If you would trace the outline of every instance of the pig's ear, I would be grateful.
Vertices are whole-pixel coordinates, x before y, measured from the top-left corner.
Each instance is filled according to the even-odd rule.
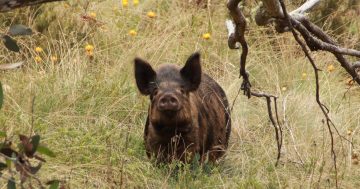
[[[195,53],[191,55],[186,62],[185,66],[180,70],[180,72],[183,78],[186,82],[186,86],[189,91],[191,91],[195,90],[199,87],[201,80],[202,71],[201,70],[200,59],[200,55],[199,53]]]
[[[139,90],[142,94],[147,95],[151,94],[151,92],[153,88],[156,77],[156,73],[152,68],[150,64],[143,60],[139,58],[135,58],[134,62],[135,64],[135,73],[136,83]]]

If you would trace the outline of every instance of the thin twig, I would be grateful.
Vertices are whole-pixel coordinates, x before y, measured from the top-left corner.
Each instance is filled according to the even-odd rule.
[[[339,45],[328,35],[320,28],[306,19],[305,17],[294,19],[290,17],[291,22],[293,26],[294,27],[299,31],[307,43],[308,44],[310,45],[310,50],[312,46],[317,46],[320,50],[321,44],[322,43],[327,43],[335,46]],[[360,86],[360,77],[358,73],[356,71],[356,67],[353,66],[341,53],[333,52],[332,52],[337,59],[338,61],[345,70],[353,77],[354,81],[356,81]],[[322,42],[318,40],[311,40],[315,37],[319,38]]]
[[[331,142],[331,153],[333,158],[333,162],[335,171],[335,179],[337,189],[338,187],[338,173],[337,168],[336,155],[334,147],[334,139],[333,132],[331,129],[331,124],[333,124],[328,114],[328,109],[320,100],[320,88],[318,72],[319,70],[316,65],[313,59],[309,53],[307,49],[305,44],[300,39],[292,24],[290,17],[286,11],[286,7],[283,1],[284,0],[279,0],[280,3],[286,20],[287,20],[290,29],[295,39],[301,47],[304,52],[306,56],[309,60],[314,70],[316,86],[316,100],[326,119],[326,123],[330,134]]]
[[[286,105],[287,97],[288,97],[287,95],[284,99],[283,104],[283,120],[284,124],[288,131],[292,140],[294,147],[295,152],[298,157],[298,159],[299,159],[301,163],[300,163],[304,168],[304,161],[302,159],[300,154],[297,149],[294,135],[292,131],[287,123],[286,114]]]
[[[281,154],[281,148],[280,144],[281,145],[279,133],[278,126],[277,128],[276,123],[272,115],[271,104],[271,99],[270,97],[266,97],[268,111],[268,115],[272,124],[274,127],[275,131],[275,135],[277,143],[278,152],[277,156],[277,160],[275,164],[275,166],[277,166],[279,162]]]
[[[238,97],[241,91],[241,86],[238,90],[238,91],[232,103],[230,111],[231,113],[233,110],[233,108]]]
[[[279,119],[279,117],[277,105],[277,98],[274,98],[274,102],[275,112],[277,123],[279,127],[280,143],[279,148],[281,148],[277,151],[281,152],[281,149],[283,141],[283,132],[281,123]]]

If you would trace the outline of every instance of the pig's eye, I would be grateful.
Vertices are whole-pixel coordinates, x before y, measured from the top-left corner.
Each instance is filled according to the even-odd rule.
[[[152,93],[151,92],[150,97],[151,101],[155,100],[154,99],[154,95],[155,97],[158,93],[158,89],[154,89]]]
[[[153,93],[151,94],[154,96],[156,96],[158,93],[158,89],[154,89]]]
[[[184,87],[182,86],[181,85],[180,90],[181,94],[185,94],[186,92]]]

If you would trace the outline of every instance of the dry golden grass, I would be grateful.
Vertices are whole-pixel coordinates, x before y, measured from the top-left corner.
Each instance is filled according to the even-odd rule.
[[[278,35],[270,28],[257,27],[251,22],[247,36],[250,47],[247,66],[254,90],[265,91],[279,96],[280,119],[284,121],[284,143],[280,165],[275,168],[276,152],[275,134],[268,118],[265,99],[239,97],[235,104],[232,119],[233,126],[228,154],[218,166],[201,169],[187,165],[182,169],[174,172],[176,164],[157,167],[145,155],[142,138],[148,99],[140,95],[134,83],[132,61],[135,56],[140,56],[154,65],[166,63],[182,64],[193,51],[201,51],[204,71],[214,77],[223,87],[232,103],[241,82],[238,76],[240,51],[229,50],[227,46],[227,33],[224,22],[227,17],[225,1],[211,1],[211,5],[206,9],[195,8],[186,1],[151,0],[141,1],[136,8],[130,2],[128,8],[119,8],[119,0],[93,1],[85,13],[80,2],[72,1],[67,4],[61,3],[47,4],[40,16],[27,18],[27,10],[0,16],[2,20],[10,20],[6,16],[16,16],[13,21],[34,27],[49,25],[48,31],[26,38],[18,39],[22,46],[22,55],[16,54],[1,49],[0,63],[10,63],[25,60],[26,64],[23,69],[1,72],[0,79],[5,87],[5,105],[0,114],[0,128],[16,139],[16,134],[30,132],[30,99],[36,95],[34,132],[41,135],[44,143],[56,152],[57,158],[50,158],[38,177],[46,180],[57,178],[63,180],[72,188],[120,188],[121,182],[124,188],[334,188],[334,170],[330,153],[330,140],[326,126],[322,122],[323,116],[315,101],[315,83],[311,66],[289,33]],[[321,70],[321,99],[329,108],[331,117],[341,134],[355,143],[353,149],[336,134],[336,150],[338,157],[339,180],[341,188],[358,188],[360,184],[360,166],[352,164],[351,151],[359,150],[360,134],[360,89],[354,85],[349,91],[345,82],[348,78],[332,55],[321,53],[313,53],[316,62]],[[84,14],[91,15],[104,24],[100,26],[80,18]],[[92,60],[88,57],[85,48],[87,44],[94,45]],[[148,11],[153,11],[157,16],[150,19],[147,15]],[[5,31],[9,22],[3,22],[0,31]],[[332,63],[335,67],[334,72],[328,72],[327,68]],[[211,33],[210,39],[206,40],[202,37],[204,33]],[[34,50],[40,45],[45,51],[40,53]],[[352,45],[359,45],[359,39],[354,37]],[[33,59],[39,55],[43,62],[37,63]],[[58,60],[53,64],[50,56],[56,56]],[[0,180],[0,188],[5,188],[5,181]],[[352,135],[346,135],[350,129]],[[56,19],[49,21],[55,15]]]

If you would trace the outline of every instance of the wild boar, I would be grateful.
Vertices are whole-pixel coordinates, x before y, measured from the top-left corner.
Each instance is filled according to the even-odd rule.
[[[214,162],[223,156],[227,147],[231,129],[231,122],[229,106],[225,93],[218,83],[206,74],[202,73],[202,69],[200,63],[200,53],[195,53],[188,58],[183,68],[170,64],[161,65],[155,72],[149,63],[139,58],[135,58],[135,76],[137,86],[141,94],[150,96],[150,103],[144,133],[144,139],[147,156],[150,158],[154,155],[158,162],[170,162],[175,159],[186,163],[192,161],[195,155],[199,153],[201,162],[207,161]]]

